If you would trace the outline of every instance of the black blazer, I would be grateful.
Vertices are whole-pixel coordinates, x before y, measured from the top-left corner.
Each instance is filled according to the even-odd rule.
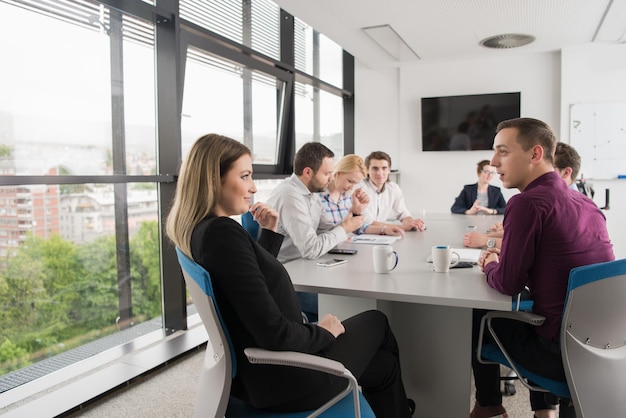
[[[242,351],[247,347],[258,347],[278,351],[282,350],[321,354],[334,343],[335,339],[331,333],[316,325],[303,323],[301,311],[290,277],[283,266],[276,258],[283,239],[282,235],[263,229],[257,243],[239,223],[230,218],[209,216],[199,223],[193,232],[191,242],[192,258],[207,270],[211,276],[216,301],[234,345],[237,361],[237,373],[230,393],[258,408],[270,407],[294,400],[328,385],[328,375],[297,368],[266,365],[252,365]]]
[[[472,207],[477,198],[477,193],[478,183],[465,185],[460,193],[456,198],[454,203],[451,208],[451,213],[463,214]],[[488,188],[488,207],[497,210],[499,214],[503,214],[506,206],[506,202],[500,188],[495,186],[489,185]]]

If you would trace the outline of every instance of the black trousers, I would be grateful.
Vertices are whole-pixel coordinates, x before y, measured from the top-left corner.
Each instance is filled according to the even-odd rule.
[[[372,408],[377,418],[399,418],[410,417],[405,389],[402,382],[397,342],[386,317],[381,311],[372,310],[361,313],[343,321],[346,332],[338,337],[330,349],[316,354],[339,361],[345,365],[357,379],[365,397]],[[277,410],[288,411],[314,409],[333,397],[347,386],[346,379],[333,376],[323,375],[317,372],[305,372],[301,380],[302,384],[309,386],[306,396],[297,400],[272,408]]]
[[[499,339],[509,354],[515,361],[528,370],[550,379],[559,380],[566,380],[561,355],[558,345],[546,340],[537,334],[535,326],[518,321],[505,319],[492,319],[492,326]],[[482,364],[477,360],[475,352],[477,346],[481,319],[487,311],[483,310],[473,310],[473,341],[472,366],[476,389],[476,401],[483,406],[494,406],[502,404],[502,395],[500,389],[500,366],[496,364]],[[550,393],[530,391],[530,401],[532,410],[555,409],[559,399]],[[493,342],[487,329],[485,329],[484,344]],[[564,405],[570,403],[570,399],[564,400]]]

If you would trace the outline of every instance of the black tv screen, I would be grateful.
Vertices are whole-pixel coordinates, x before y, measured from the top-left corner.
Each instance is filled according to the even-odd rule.
[[[422,150],[428,151],[491,150],[497,124],[504,120],[520,117],[520,92],[471,95],[421,98]]]

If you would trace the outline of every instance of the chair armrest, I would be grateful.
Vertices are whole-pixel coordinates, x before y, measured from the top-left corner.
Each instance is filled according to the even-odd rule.
[[[487,363],[481,359],[481,354],[485,330],[485,325],[486,325],[492,337],[509,362],[511,362],[499,339],[495,334],[491,326],[491,321],[496,318],[516,320],[536,326],[542,325],[545,321],[545,317],[530,312],[518,311],[488,311],[483,317],[480,324],[476,356],[477,355],[478,362]]]
[[[244,349],[245,354],[251,364],[266,364],[297,367],[321,372],[345,378],[349,383],[346,388],[315,411],[309,418],[317,417],[352,391],[354,411],[354,417],[361,418],[361,410],[358,383],[356,379],[348,369],[340,362],[330,359],[305,353],[289,351],[274,351],[258,348],[249,347]]]
[[[481,355],[486,325],[490,334],[499,348],[510,363],[513,363],[504,349],[499,339],[492,330],[491,323],[492,319],[498,318],[515,320],[528,323],[537,326],[541,325],[545,321],[545,317],[530,312],[516,311],[488,311],[483,317],[480,324],[478,340],[476,351],[477,360],[482,363],[487,364],[492,363],[483,360]]]
[[[289,366],[303,368],[323,372],[329,374],[343,377],[346,373],[350,373],[342,363],[334,360],[314,355],[299,352],[287,351],[274,351],[258,348],[249,347],[243,350],[251,364],[267,364]]]
[[[510,319],[519,321],[531,324],[537,326],[542,325],[545,321],[545,317],[540,315],[529,312],[519,311],[491,311],[486,313],[482,321],[489,321],[493,318],[497,318]]]

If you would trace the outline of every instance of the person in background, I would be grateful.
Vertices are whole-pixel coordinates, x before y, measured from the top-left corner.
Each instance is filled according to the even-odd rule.
[[[566,183],[570,189],[577,191],[579,190],[576,184],[576,180],[581,166],[581,158],[575,148],[563,142],[558,142],[556,146],[554,164],[555,169]]]
[[[334,247],[347,239],[347,234],[358,229],[362,226],[364,219],[362,213],[355,217],[350,211],[342,222],[336,225],[323,216],[324,208],[319,197],[319,193],[325,190],[333,177],[334,161],[334,153],[321,143],[310,142],[303,145],[297,152],[294,159],[294,174],[274,188],[267,202],[276,209],[280,216],[278,227],[278,232],[285,237],[278,256],[279,261],[284,262],[303,257],[309,259],[315,259],[325,254]]]
[[[496,173],[495,168],[491,166],[489,160],[482,160],[477,165],[477,175],[478,179],[477,183],[465,185],[460,193],[456,198],[451,208],[451,213],[462,214],[480,214],[495,215],[504,213],[506,202],[499,187],[490,185],[490,183]]]
[[[331,249],[347,239],[347,234],[360,228],[364,219],[364,215],[354,216],[351,212],[337,225],[328,221],[324,215],[324,208],[318,194],[324,190],[332,179],[334,164],[334,153],[321,143],[310,142],[303,145],[297,152],[294,159],[294,174],[274,188],[267,202],[277,210],[280,216],[277,231],[285,237],[278,255],[278,260],[283,263],[299,258],[315,259],[324,255]],[[318,295],[310,292],[297,292],[301,307],[310,322],[315,322],[318,318]]]
[[[386,316],[377,310],[363,312],[342,322],[332,315],[326,315],[317,324],[303,323],[298,303],[290,276],[276,257],[284,237],[277,233],[279,213],[269,205],[259,202],[249,207],[257,188],[252,180],[253,168],[250,150],[240,142],[214,133],[198,139],[191,148],[180,170],[173,204],[166,223],[166,232],[172,242],[210,274],[216,302],[233,344],[238,368],[232,383],[231,394],[258,408],[284,412],[302,411],[317,408],[343,390],[347,384],[343,378],[299,368],[269,365],[256,365],[249,362],[244,353],[246,347],[259,347],[271,350],[309,353],[342,362],[356,377],[368,402],[377,416],[408,418],[413,404],[407,399],[401,376],[398,346]],[[258,241],[250,236],[233,217],[250,210],[262,228]]]
[[[325,191],[320,193],[320,198],[324,207],[324,211],[328,221],[337,224],[341,223],[349,213],[365,215],[364,224],[353,232],[358,233],[404,236],[404,229],[399,225],[382,223],[374,221],[366,207],[370,198],[362,188],[357,188],[354,192],[350,193],[363,179],[367,173],[366,167],[361,157],[351,154],[343,157],[337,164],[334,171],[333,178]]]
[[[503,121],[497,127],[493,146],[494,154],[490,164],[497,169],[504,187],[519,189],[520,193],[511,197],[504,212],[502,249],[491,248],[483,252],[479,259],[479,265],[485,274],[488,285],[503,294],[512,296],[518,294],[527,286],[534,301],[532,311],[546,318],[542,325],[536,326],[509,319],[497,319],[492,322],[494,330],[512,359],[528,370],[551,379],[564,381],[565,377],[559,344],[562,317],[570,271],[575,267],[615,260],[613,249],[607,230],[604,214],[590,199],[569,189],[554,168],[555,137],[549,126],[543,122],[532,118],[520,118]],[[486,311],[474,309],[472,366],[477,398],[469,418],[506,417],[499,385],[500,367],[496,364],[482,364],[475,358],[480,322]],[[544,396],[543,392],[530,391],[530,404],[537,418],[554,418],[557,401],[554,396]],[[560,412],[571,411],[571,400],[560,399]]]
[[[369,212],[375,221],[384,223],[389,220],[396,220],[401,222],[402,228],[406,231],[416,230],[423,231],[426,225],[422,219],[413,218],[406,207],[401,189],[396,183],[390,181],[389,178],[391,167],[391,158],[387,153],[380,151],[376,151],[369,154],[365,159],[365,164],[367,168],[367,178],[362,181],[361,186],[368,194],[370,201],[368,205]]]

